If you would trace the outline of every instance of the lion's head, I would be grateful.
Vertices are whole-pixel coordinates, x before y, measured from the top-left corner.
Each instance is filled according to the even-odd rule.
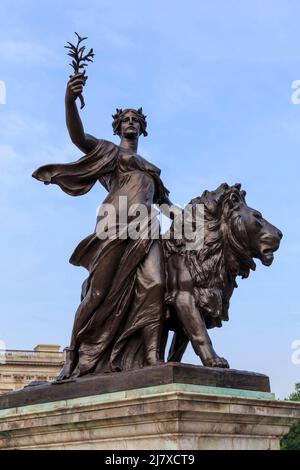
[[[259,211],[253,209],[248,206],[245,199],[246,193],[241,190],[241,185],[237,184],[233,186],[223,183],[214,191],[204,191],[201,197],[193,199],[190,204],[204,204],[204,246],[198,251],[186,251],[187,265],[194,282],[197,304],[202,311],[206,321],[207,327],[221,326],[221,321],[228,319],[229,301],[236,283],[235,279],[237,276],[248,277],[250,270],[256,269],[254,258],[260,259],[263,264],[267,266],[271,265],[274,256],[274,252],[278,249],[282,235],[281,231],[264,219]]]
[[[210,221],[219,221],[220,225],[219,227],[223,233],[225,243],[224,249],[229,249],[232,253],[229,253],[230,258],[232,254],[238,259],[235,260],[243,265],[244,261],[252,268],[254,265],[253,258],[260,259],[263,264],[267,266],[271,265],[274,257],[273,253],[278,249],[282,235],[281,231],[264,219],[259,211],[251,208],[247,204],[245,198],[246,192],[241,190],[241,185],[237,184],[230,186],[225,183],[212,192],[205,191],[199,200],[205,205],[205,218],[208,223],[207,230],[211,231]]]

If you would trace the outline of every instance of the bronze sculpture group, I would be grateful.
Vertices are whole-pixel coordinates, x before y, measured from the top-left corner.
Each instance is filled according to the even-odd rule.
[[[84,71],[78,69],[68,82],[65,100],[66,122],[71,140],[85,155],[74,163],[46,165],[35,171],[33,176],[46,184],[56,184],[69,195],[78,196],[87,193],[98,180],[109,193],[102,204],[113,207],[116,216],[112,224],[105,228],[108,236],[100,237],[97,230],[80,242],[70,258],[72,264],[85,267],[90,273],[82,288],[81,302],[77,310],[65,364],[57,380],[64,380],[92,373],[123,371],[162,363],[165,359],[165,349],[169,331],[174,331],[173,339],[167,360],[180,362],[189,340],[204,366],[229,368],[228,361],[215,353],[206,329],[222,326],[222,321],[228,320],[229,301],[236,285],[236,276],[248,277],[250,271],[255,269],[253,258],[258,258],[267,266],[272,263],[274,251],[278,249],[282,234],[278,229],[266,221],[259,212],[247,206],[244,192],[239,184],[232,186],[223,183],[214,191],[207,191],[191,201],[192,211],[200,203],[204,208],[203,243],[199,249],[189,250],[184,236],[179,242],[172,234],[167,240],[160,235],[158,218],[152,212],[153,204],[171,206],[168,192],[161,179],[159,169],[138,154],[139,135],[147,135],[147,121],[142,109],[117,109],[112,122],[114,133],[120,137],[120,145],[86,134],[76,104],[77,97],[84,104],[82,94],[86,79]],[[144,235],[155,232],[156,236],[124,237],[124,232],[133,218],[130,208],[137,205],[144,206],[146,215],[140,221]],[[127,203],[125,208],[118,203],[125,198]]]

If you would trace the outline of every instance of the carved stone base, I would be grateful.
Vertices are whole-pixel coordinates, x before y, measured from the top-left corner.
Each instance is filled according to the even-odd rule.
[[[56,383],[47,382],[27,387],[21,390],[0,395],[0,409],[9,408],[31,404],[35,404],[114,392],[175,383],[188,384],[265,392],[270,392],[269,378],[265,375],[251,372],[228,369],[211,368],[174,362],[129,371],[98,375],[91,374],[75,380]]]
[[[237,449],[278,449],[280,439],[300,416],[300,403],[275,400],[273,395],[267,392],[259,392],[188,384],[172,383],[168,384],[83,397],[4,409],[0,410],[0,449],[85,449],[130,450],[137,449],[156,450]]]

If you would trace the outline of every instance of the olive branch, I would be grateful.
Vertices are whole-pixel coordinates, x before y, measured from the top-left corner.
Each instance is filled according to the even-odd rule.
[[[88,38],[86,37],[81,37],[76,31],[75,34],[77,37],[77,44],[75,45],[68,41],[66,46],[63,47],[69,49],[68,56],[72,57],[72,61],[69,65],[74,69],[74,75],[81,73],[83,77],[85,83],[87,79],[85,67],[87,67],[89,62],[93,62],[94,55],[93,49],[91,49],[85,54],[86,46],[81,44]],[[81,105],[81,110],[85,106],[85,102],[82,94],[80,94],[79,97]],[[73,76],[71,74],[70,78]]]

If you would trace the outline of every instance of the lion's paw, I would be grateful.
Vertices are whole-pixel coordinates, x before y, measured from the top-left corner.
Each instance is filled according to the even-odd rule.
[[[210,359],[206,360],[204,365],[207,367],[228,368],[230,367],[228,362],[225,358],[216,356]]]

